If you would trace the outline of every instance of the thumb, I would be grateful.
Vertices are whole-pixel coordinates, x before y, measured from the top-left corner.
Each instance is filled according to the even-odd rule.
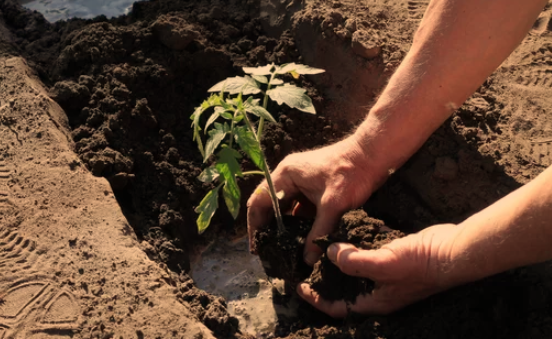
[[[334,243],[329,246],[327,252],[328,258],[344,273],[348,275],[372,279],[375,281],[383,275],[387,265],[385,264],[391,261],[392,252],[386,249],[372,250],[362,250],[355,247],[354,245],[346,243]]]
[[[330,209],[325,209],[317,208],[317,214],[313,226],[306,239],[304,254],[304,260],[308,265],[313,266],[319,259],[322,254],[322,251],[313,241],[332,232],[339,221],[340,215],[327,211]]]

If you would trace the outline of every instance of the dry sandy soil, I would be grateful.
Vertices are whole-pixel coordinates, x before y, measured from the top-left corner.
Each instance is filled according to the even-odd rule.
[[[203,237],[197,234],[193,209],[210,187],[195,180],[202,167],[201,157],[192,142],[188,116],[214,82],[239,73],[240,67],[297,61],[328,70],[323,76],[300,80],[314,100],[319,116],[307,116],[284,108],[279,112],[279,123],[270,125],[263,143],[273,166],[287,154],[329,143],[348,132],[366,111],[408,50],[414,33],[428,2],[372,0],[362,1],[187,1],[165,0],[137,3],[129,16],[114,19],[74,20],[50,25],[40,14],[27,12],[12,0],[0,1],[0,338],[237,338],[260,337],[305,338],[527,338],[549,338],[552,334],[552,270],[549,263],[518,269],[438,295],[388,317],[357,317],[335,322],[302,303],[297,308],[296,317],[281,316],[273,333],[240,331],[237,319],[228,314],[225,300],[197,289],[187,273],[200,250],[218,236],[240,238],[244,233],[243,218],[234,224],[229,215],[220,214]],[[549,3],[521,45],[479,89],[364,206],[369,215],[407,233],[440,222],[458,222],[534,178],[552,163],[552,7]],[[274,292],[274,303],[287,304],[292,302]],[[244,181],[245,197],[255,181]]]

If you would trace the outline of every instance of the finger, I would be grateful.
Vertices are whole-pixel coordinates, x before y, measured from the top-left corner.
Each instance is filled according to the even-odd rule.
[[[389,300],[382,299],[377,295],[381,292],[377,289],[373,289],[372,294],[364,294],[357,297],[354,303],[347,303],[342,300],[332,302],[324,299],[306,283],[303,283],[297,286],[297,292],[299,296],[319,310],[334,318],[344,318],[351,312],[368,315],[387,315],[400,308],[400,305],[396,305]]]
[[[297,292],[303,299],[316,308],[334,318],[343,318],[348,314],[347,308],[347,304],[343,301],[337,301],[331,302],[322,298],[318,293],[311,289],[307,283],[302,283],[297,286]]]
[[[305,245],[304,254],[304,260],[307,264],[311,266],[315,264],[319,259],[322,254],[322,250],[316,245],[312,242],[316,239],[326,235],[332,232],[335,227],[339,222],[340,216],[334,213],[328,212],[329,208],[318,208],[316,218],[312,228],[307,237]]]
[[[257,254],[257,250],[253,243],[255,231],[259,229],[264,225],[268,223],[273,212],[272,202],[268,193],[264,188],[268,188],[265,180],[256,188],[247,203],[247,225],[248,231],[250,252],[253,254]]]
[[[359,295],[356,299],[354,304],[349,304],[349,311],[352,312],[368,315],[387,315],[400,308],[401,307],[397,307],[396,303],[386,298],[381,298],[381,293],[380,289],[376,288],[369,294]]]
[[[361,250],[350,244],[344,243],[334,243],[328,247],[327,254],[329,259],[344,273],[348,275],[367,278],[377,281],[386,278],[386,269],[395,261],[395,256],[393,252],[387,249],[371,250]]]

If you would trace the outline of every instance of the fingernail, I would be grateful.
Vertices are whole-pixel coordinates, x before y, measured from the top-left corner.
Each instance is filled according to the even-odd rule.
[[[338,246],[335,242],[334,244],[332,244],[328,247],[327,252],[328,259],[335,263],[336,259],[337,261]]]
[[[298,286],[297,291],[300,295],[306,295],[306,291],[308,287],[308,284],[304,283],[300,283]]]
[[[308,265],[313,266],[318,260],[319,259],[319,255],[313,252],[307,252],[304,257],[304,260]]]

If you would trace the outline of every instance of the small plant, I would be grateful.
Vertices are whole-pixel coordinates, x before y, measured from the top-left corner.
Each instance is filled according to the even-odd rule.
[[[312,114],[316,113],[311,98],[306,94],[307,90],[285,82],[278,77],[285,74],[290,74],[297,79],[300,75],[324,73],[324,70],[310,67],[305,65],[291,63],[279,66],[273,64],[259,67],[243,67],[243,71],[248,75],[229,78],[218,83],[207,91],[214,93],[197,108],[192,115],[193,138],[197,143],[205,163],[215,154],[215,161],[200,174],[199,179],[206,183],[217,182],[216,187],[207,193],[195,211],[199,214],[197,224],[200,235],[206,230],[218,206],[218,199],[221,188],[224,200],[232,216],[236,219],[240,208],[241,191],[237,184],[236,177],[259,174],[264,175],[267,181],[279,232],[284,232],[284,227],[278,201],[283,197],[283,192],[276,193],[266,160],[260,144],[265,120],[276,122],[274,118],[267,110],[268,98],[280,105],[285,104],[290,107]],[[241,156],[237,149],[241,149],[257,167],[259,171],[242,172],[239,163]],[[208,136],[206,142],[202,141],[201,131]],[[207,111],[210,115],[205,119],[200,119]],[[260,98],[255,98],[256,94],[264,97],[261,105]],[[225,98],[225,92],[230,96]],[[205,120],[203,128],[200,126]]]

